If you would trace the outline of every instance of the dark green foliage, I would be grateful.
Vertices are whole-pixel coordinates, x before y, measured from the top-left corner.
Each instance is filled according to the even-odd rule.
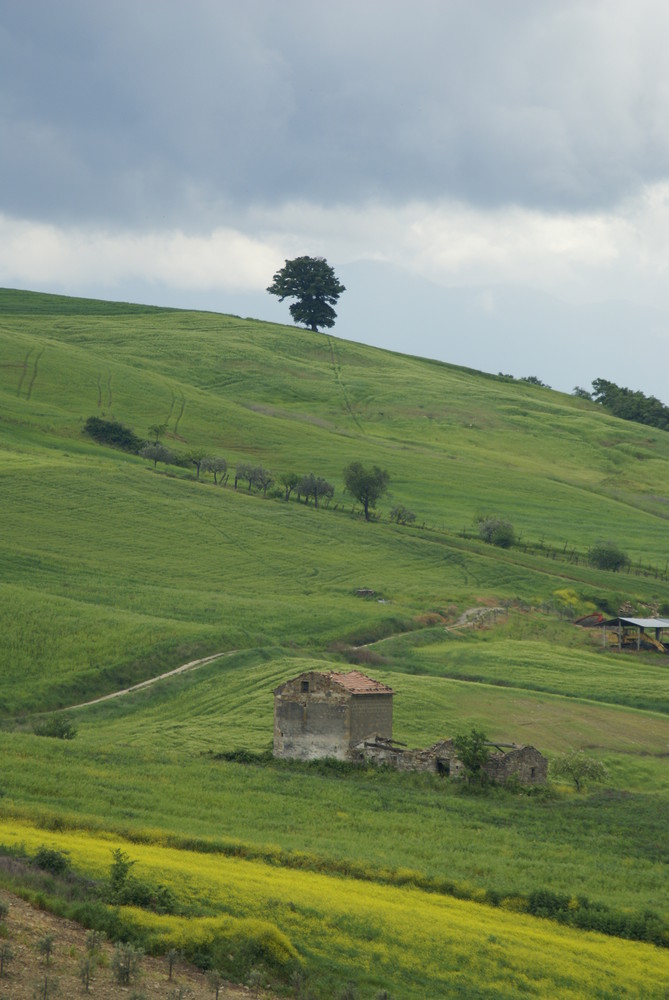
[[[279,482],[284,489],[284,499],[288,501],[292,493],[297,487],[300,481],[300,476],[296,473],[293,472],[289,473],[285,473],[279,476]]]
[[[273,283],[266,289],[269,293],[278,296],[280,302],[289,297],[298,300],[289,307],[291,315],[296,323],[302,323],[316,333],[319,327],[332,328],[337,314],[332,308],[345,288],[336,277],[332,268],[324,258],[303,256],[292,260],[286,260],[284,267],[273,275]]]
[[[551,387],[545,383],[540,379],[537,376],[531,375],[529,376],[521,377],[518,381],[538,386],[547,388]]]
[[[33,729],[34,735],[67,740],[72,740],[76,735],[78,731],[67,715],[54,715],[43,722],[34,724]]]
[[[579,398],[590,400],[592,399],[591,393],[585,389],[577,385],[572,391],[572,395]]]
[[[119,422],[106,420],[100,417],[92,416],[87,419],[84,426],[84,431],[99,443],[113,446],[122,450],[137,454],[143,443],[132,431]]]
[[[479,784],[483,782],[484,775],[482,768],[488,758],[490,750],[486,745],[487,737],[485,733],[472,727],[468,733],[456,735],[453,740],[457,755],[463,766],[467,782]]]
[[[42,845],[38,850],[33,858],[33,863],[41,869],[55,875],[60,875],[66,872],[70,867],[70,860],[67,855],[57,850]]]
[[[358,461],[352,463],[344,469],[343,476],[347,491],[362,504],[366,520],[370,520],[370,509],[375,508],[377,501],[387,490],[389,483],[389,473],[376,465],[371,468],[366,468]]]
[[[415,513],[404,506],[400,504],[393,507],[390,512],[389,516],[390,520],[398,524],[410,524],[414,522],[416,517]]]
[[[599,569],[610,570],[615,572],[625,568],[629,563],[629,559],[614,541],[606,540],[602,540],[595,543],[588,551],[588,562]]]
[[[178,909],[176,899],[172,891],[167,887],[159,884],[155,885],[132,877],[130,873],[136,862],[130,859],[128,855],[119,848],[112,852],[114,858],[110,867],[109,880],[106,895],[107,901],[115,905],[131,905],[151,910],[158,913],[174,913]]]
[[[477,515],[476,521],[478,525],[479,537],[488,543],[501,548],[509,548],[515,543],[515,533],[514,528],[511,522],[494,514]]]
[[[319,505],[319,500],[330,500],[334,494],[334,486],[322,477],[318,477],[311,473],[300,479],[297,485],[297,491],[298,497],[304,497],[306,504],[312,497],[317,508]]]
[[[593,390],[592,398],[615,416],[666,430],[669,429],[669,407],[653,396],[646,396],[642,391],[634,391],[603,379],[596,379],[592,382]]]

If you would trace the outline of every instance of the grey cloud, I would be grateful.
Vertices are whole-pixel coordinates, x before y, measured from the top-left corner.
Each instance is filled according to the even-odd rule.
[[[193,0],[187,6],[176,0],[121,0],[105,5],[82,0],[8,0],[0,15],[0,111],[4,140],[0,155],[2,211],[35,218],[113,223],[213,225],[253,204],[272,204],[298,198],[323,203],[453,198],[480,205],[523,204],[560,211],[605,206],[669,172],[669,70],[659,40],[666,37],[669,13],[659,2],[558,2],[546,5],[529,0],[466,2],[427,0],[339,0],[331,5],[295,0]]]

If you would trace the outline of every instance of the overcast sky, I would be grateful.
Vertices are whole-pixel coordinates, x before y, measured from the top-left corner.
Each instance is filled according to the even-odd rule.
[[[335,334],[481,368],[537,375],[566,391],[601,375],[669,399],[664,388],[669,327],[669,5],[659,0],[288,0],[0,0],[0,285],[238,312],[289,322],[288,309],[263,292],[284,259],[303,254],[324,255],[347,280]],[[627,375],[619,353],[651,353]],[[591,361],[564,359],[586,335]],[[466,310],[453,291],[469,289]],[[611,313],[611,301],[628,303]]]

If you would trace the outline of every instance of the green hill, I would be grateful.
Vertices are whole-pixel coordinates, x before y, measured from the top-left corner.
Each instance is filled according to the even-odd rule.
[[[0,782],[0,818],[16,824],[16,839],[3,832],[3,843],[30,843],[29,829],[98,830],[161,844],[165,836],[235,844],[261,860],[272,844],[280,867],[292,871],[300,854],[322,875],[331,870],[399,883],[401,871],[413,871],[416,883],[451,879],[453,891],[467,899],[528,899],[536,891],[589,898],[632,921],[650,909],[667,922],[666,895],[669,724],[668,667],[660,653],[618,654],[563,619],[593,605],[614,612],[626,600],[641,611],[668,603],[666,521],[669,514],[669,433],[611,418],[597,405],[529,384],[342,341],[335,337],[234,317],[0,290],[0,657],[0,746],[5,764]],[[354,661],[397,689],[396,737],[416,747],[475,724],[497,739],[531,742],[548,754],[585,746],[611,771],[605,791],[538,800],[506,793],[478,799],[412,775],[328,775],[218,759],[211,752],[266,749],[271,740],[272,688],[303,668]],[[178,453],[223,456],[232,472],[239,462],[265,466],[276,480],[266,495],[197,475],[193,464],[163,465],[96,443],[83,429],[90,416],[119,421],[146,439],[151,425],[165,425],[164,443]],[[134,694],[76,712],[77,738],[63,743],[34,736],[25,717],[79,704],[210,653],[232,655]],[[344,489],[342,471],[352,460],[388,469],[391,487],[369,524]],[[358,959],[311,954],[306,931],[296,924],[294,945],[324,990],[353,977]],[[337,491],[327,507],[284,500],[277,479],[288,472],[324,476]],[[473,518],[486,510],[512,521],[519,542],[507,550],[479,540]],[[603,572],[587,565],[587,549],[599,539],[614,539],[632,560],[627,572]],[[495,623],[482,630],[450,628],[465,609],[481,605],[503,608]],[[462,996],[508,995],[461,973]],[[394,983],[369,971],[359,975],[364,997]],[[401,997],[441,996],[416,977],[415,993],[403,972]],[[394,525],[387,515],[399,503],[416,513],[412,525]],[[244,919],[258,914],[241,892],[227,912]],[[552,980],[550,996],[582,995]]]

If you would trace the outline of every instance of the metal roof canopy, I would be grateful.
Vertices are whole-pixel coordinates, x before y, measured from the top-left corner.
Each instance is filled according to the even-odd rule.
[[[669,619],[665,618],[632,618],[619,616],[615,618],[600,622],[595,627],[617,626],[620,623],[634,626],[644,628],[669,629]]]

